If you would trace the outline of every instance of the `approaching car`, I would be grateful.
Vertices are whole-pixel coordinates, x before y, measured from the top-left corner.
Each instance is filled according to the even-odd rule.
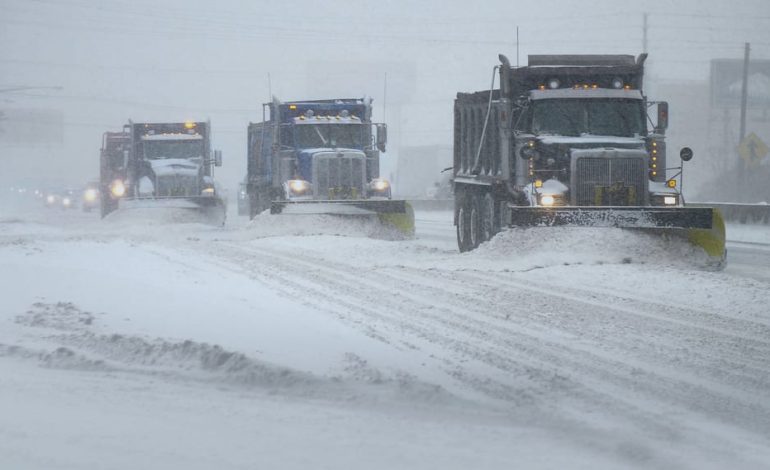
[[[64,189],[66,190],[50,191],[46,192],[44,199],[46,207],[62,209],[63,210],[75,208],[78,199],[77,196],[77,191],[70,189]]]
[[[98,182],[92,182],[87,185],[84,189],[82,193],[82,198],[81,207],[84,212],[89,212],[100,207],[100,195]]]

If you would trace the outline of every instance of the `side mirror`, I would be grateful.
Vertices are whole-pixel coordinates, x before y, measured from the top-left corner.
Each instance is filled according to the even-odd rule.
[[[376,134],[377,132],[376,141],[376,145],[377,149],[381,152],[386,152],[387,134],[387,124],[376,124]]]
[[[687,147],[683,147],[680,151],[680,156],[681,160],[685,162],[689,161],[693,158],[694,154],[694,153],[691,148]]]
[[[655,129],[657,133],[663,134],[668,126],[668,102],[659,102],[657,105],[657,124]]]
[[[222,154],[221,150],[214,150],[214,163],[216,167],[221,167],[222,165]]]

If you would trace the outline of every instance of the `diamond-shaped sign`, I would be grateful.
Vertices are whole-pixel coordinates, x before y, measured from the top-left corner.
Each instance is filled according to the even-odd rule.
[[[767,146],[756,134],[752,132],[743,139],[738,148],[739,153],[744,160],[749,165],[756,165],[767,155],[769,150]]]

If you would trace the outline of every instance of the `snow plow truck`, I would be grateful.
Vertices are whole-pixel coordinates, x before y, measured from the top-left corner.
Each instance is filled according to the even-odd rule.
[[[191,219],[221,225],[225,220],[226,208],[218,186],[214,181],[213,166],[221,166],[221,153],[210,149],[210,122],[138,123],[130,121],[121,132],[108,132],[104,134],[100,160],[100,181],[102,208],[102,218],[117,210],[146,209],[163,209],[178,214],[196,214]]]
[[[725,259],[725,231],[722,216],[716,208],[685,206],[681,191],[681,174],[683,163],[674,168],[668,167],[665,134],[668,124],[668,103],[648,101],[643,92],[643,72],[646,53],[635,58],[630,55],[529,55],[527,66],[513,67],[504,55],[499,56],[501,64],[494,68],[491,89],[483,91],[457,94],[454,109],[454,220],[460,252],[472,250],[505,227],[528,227],[564,225],[644,229],[686,237],[692,244],[702,247],[715,266],[723,266]],[[655,108],[658,121],[648,130],[648,109]],[[692,159],[692,151],[685,147],[679,154],[682,162]]]
[[[386,151],[387,125],[372,122],[372,101],[368,98],[358,99],[337,99],[283,102],[276,99],[263,105],[263,122],[249,124],[248,128],[246,188],[250,219],[269,209],[271,214],[328,214],[349,218],[377,218],[379,223],[401,235],[410,236],[414,234],[414,216],[411,206],[404,200],[392,199],[390,182],[379,174],[380,153]]]

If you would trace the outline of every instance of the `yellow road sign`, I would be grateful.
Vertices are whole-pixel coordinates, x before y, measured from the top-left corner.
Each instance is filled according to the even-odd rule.
[[[748,165],[756,165],[767,155],[769,150],[767,146],[756,134],[752,132],[743,139],[738,148],[738,149],[740,155]]]

